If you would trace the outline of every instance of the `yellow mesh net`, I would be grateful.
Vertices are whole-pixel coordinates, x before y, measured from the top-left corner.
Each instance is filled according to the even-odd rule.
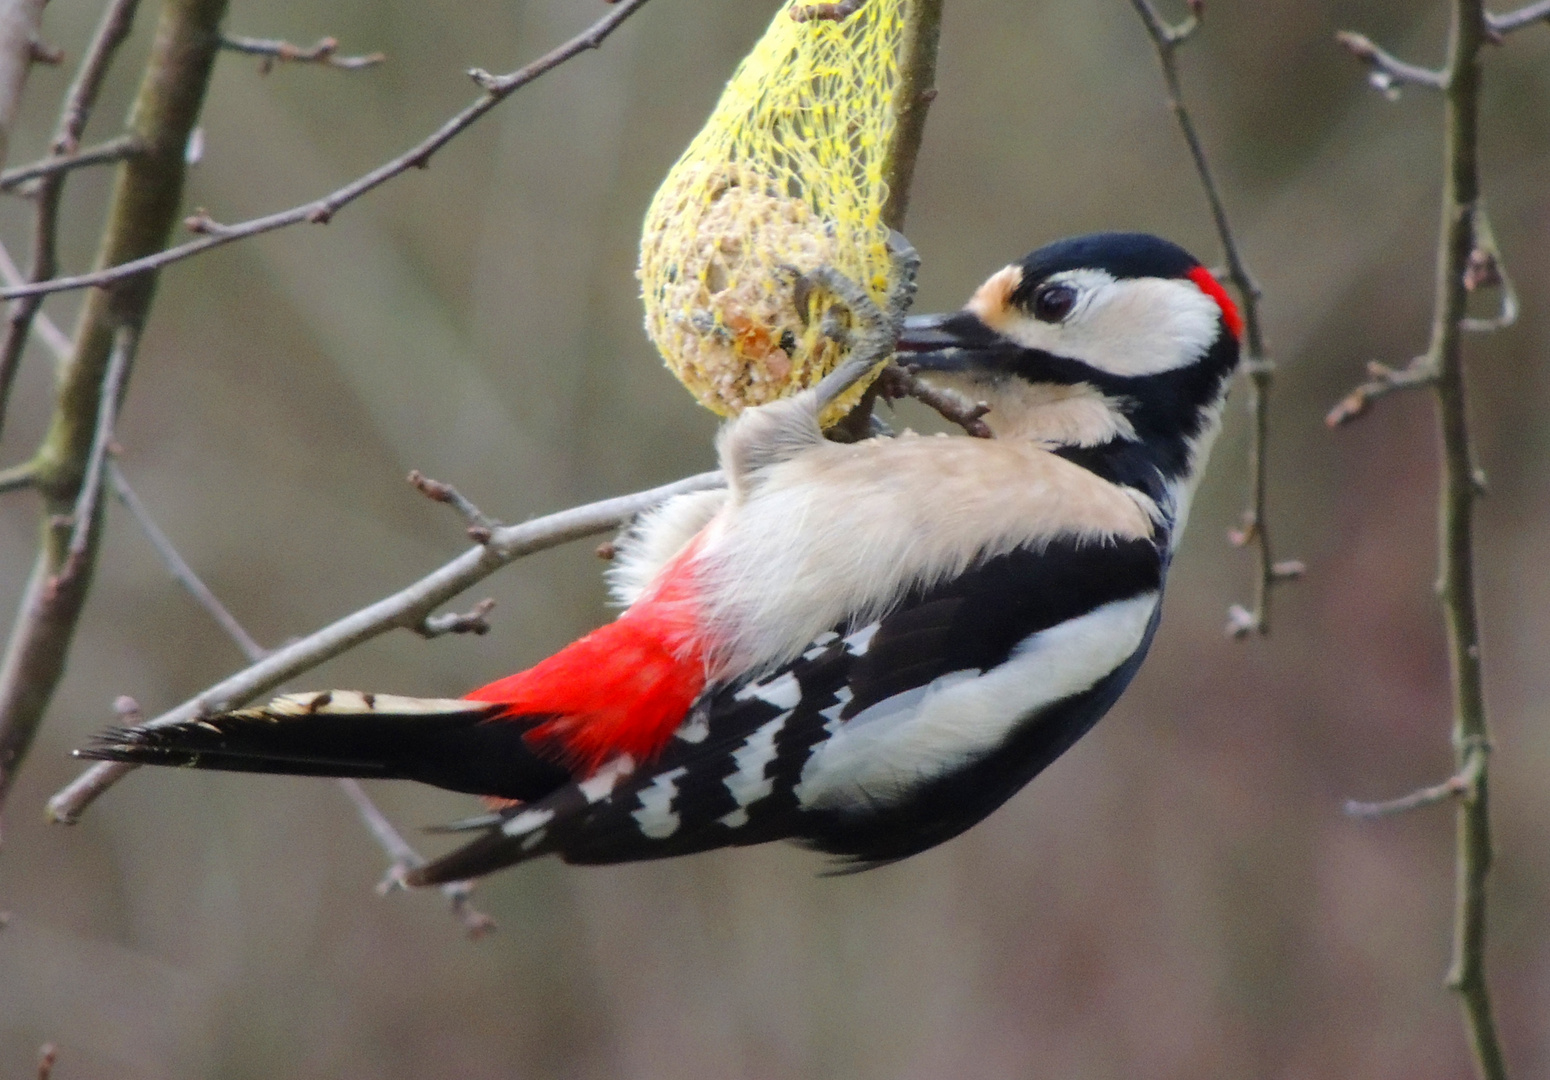
[[[800,277],[825,263],[864,287],[883,305],[892,284],[882,212],[888,193],[883,173],[895,123],[894,107],[906,0],[867,0],[843,19],[809,18],[813,0],[787,0],[762,39],[736,70],[708,121],[659,187],[645,218],[639,271],[649,334],[673,372],[705,406],[726,416],[813,385],[844,358],[843,316],[833,297]],[[856,404],[870,378],[839,398],[823,415],[831,424]]]

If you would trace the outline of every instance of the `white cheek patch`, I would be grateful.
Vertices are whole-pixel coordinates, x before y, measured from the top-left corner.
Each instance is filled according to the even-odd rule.
[[[990,752],[1002,744],[1013,728],[1042,708],[1087,690],[1122,664],[1140,646],[1159,597],[1151,592],[1127,600],[1117,601],[1025,639],[1006,662],[987,672],[959,671],[875,705],[838,727],[832,737],[818,746],[807,761],[794,792],[804,808],[860,809],[875,801],[887,802],[902,797],[910,788]]]
[[[1157,278],[1116,279],[1104,271],[1087,269],[1052,275],[1048,282],[1068,285],[1078,292],[1076,304],[1063,321],[1049,324],[1014,309],[1003,315],[993,327],[1002,335],[1026,347],[1077,360],[1102,371],[1124,377],[1152,375],[1186,366],[1202,358],[1219,335],[1221,308],[1190,280]]]

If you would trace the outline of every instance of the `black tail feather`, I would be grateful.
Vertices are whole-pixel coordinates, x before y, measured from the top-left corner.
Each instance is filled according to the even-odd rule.
[[[530,726],[529,718],[499,719],[499,705],[458,699],[430,700],[334,691],[281,697],[260,708],[246,709],[161,727],[137,727],[105,731],[77,757],[118,762],[274,774],[414,780],[455,791],[529,801],[540,798],[572,779],[565,768],[535,755],[523,736]]]

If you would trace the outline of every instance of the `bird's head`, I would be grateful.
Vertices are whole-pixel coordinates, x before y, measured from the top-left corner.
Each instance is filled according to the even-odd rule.
[[[909,318],[899,343],[900,359],[928,380],[990,405],[985,421],[997,437],[1034,439],[1156,496],[1180,480],[1192,484],[1217,425],[1228,379],[1237,365],[1242,321],[1230,297],[1205,267],[1177,245],[1146,234],[1102,233],[1055,242],[992,275],[957,314]]]

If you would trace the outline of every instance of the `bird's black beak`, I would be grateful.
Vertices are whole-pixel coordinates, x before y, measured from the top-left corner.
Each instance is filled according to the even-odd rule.
[[[899,364],[923,372],[968,373],[996,368],[1000,360],[1016,350],[1016,346],[997,333],[968,310],[949,314],[907,316],[897,346]]]

